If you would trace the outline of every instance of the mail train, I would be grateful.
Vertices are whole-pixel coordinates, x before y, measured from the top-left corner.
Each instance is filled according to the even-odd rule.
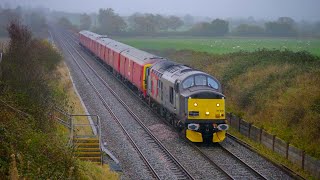
[[[111,39],[106,36],[87,31],[79,31],[79,44],[106,64],[114,74],[124,81],[139,94],[142,99],[148,102],[150,106],[157,109],[158,113],[178,129],[180,129],[191,142],[220,142],[224,140],[226,136],[226,131],[229,127],[226,121],[225,102],[225,97],[222,93],[221,85],[216,78],[206,73],[193,69],[189,67],[149,53]]]

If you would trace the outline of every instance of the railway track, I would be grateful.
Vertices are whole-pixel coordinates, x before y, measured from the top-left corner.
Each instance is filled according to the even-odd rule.
[[[81,55],[77,49],[68,42],[66,44],[62,39],[63,37],[59,36],[60,41],[65,48],[71,56],[74,62],[75,62],[87,81],[94,90],[98,96],[102,103],[114,119],[119,125],[131,144],[138,153],[145,164],[152,174],[154,178],[159,179],[164,179],[168,177],[168,169],[171,173],[176,179],[194,179],[192,176],[181,164],[168,150],[152,133],[142,122],[138,117],[121,99],[87,62],[85,58]],[[92,71],[91,75],[95,74],[94,75],[108,90],[118,101],[130,115],[134,121],[140,125],[135,132],[128,131],[124,124],[104,97],[103,93],[99,90],[99,85],[95,85],[93,81],[88,74],[80,64],[83,63]],[[162,158],[162,163],[166,164],[165,168],[160,164],[154,160],[154,156],[152,153],[148,152],[148,148],[156,152],[158,156]],[[137,135],[137,131],[139,133],[138,136],[143,136],[149,147],[142,148],[141,142],[134,139]],[[74,53],[80,58],[77,59],[74,54]],[[79,62],[78,59],[82,59]]]
[[[230,178],[235,179],[240,179],[244,178],[253,179],[268,179],[249,165],[233,154],[228,150],[219,144],[211,146],[203,145],[205,146],[199,146],[199,147],[193,144],[190,145],[195,149],[201,154],[211,163],[215,165],[220,169],[226,173]]]
[[[199,147],[193,144],[193,143],[188,142],[193,149],[194,149],[209,162],[212,166],[214,166],[220,170],[224,175],[230,179],[241,179],[245,177],[251,179],[268,179],[267,177],[256,170],[244,161],[235,155],[230,151],[222,146],[219,145],[206,147]],[[76,44],[78,44],[77,38],[73,35],[68,35],[71,40]],[[114,75],[99,61],[98,61],[101,66],[105,69],[110,72],[111,75]],[[158,113],[154,111],[165,123],[170,124],[162,118]],[[130,90],[132,94],[139,98],[137,94],[136,94],[131,90]],[[152,110],[154,110],[148,106],[146,102],[145,104],[146,106]],[[125,86],[127,86],[123,83],[118,79],[120,83]],[[219,153],[219,156],[215,155]]]

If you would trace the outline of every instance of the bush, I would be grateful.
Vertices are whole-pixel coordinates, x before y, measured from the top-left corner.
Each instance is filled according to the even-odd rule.
[[[19,178],[36,179],[59,179],[70,176],[70,169],[73,169],[71,173],[77,173],[78,167],[75,159],[73,158],[72,149],[66,148],[65,143],[57,134],[57,130],[55,122],[48,116],[51,109],[49,100],[63,101],[65,97],[56,96],[55,89],[49,85],[52,81],[52,75],[61,59],[60,55],[48,42],[32,38],[32,35],[28,28],[18,22],[11,22],[8,27],[8,31],[10,38],[10,42],[0,66],[2,70],[2,75],[0,78],[0,137],[1,142],[0,151],[0,176],[13,178],[19,175]]]
[[[318,145],[320,142],[320,125],[318,122],[320,118],[320,62],[320,58],[304,51],[299,52],[260,49],[254,52],[239,52],[220,55],[191,51],[187,50],[177,51],[170,50],[156,53],[175,60],[206,72],[218,78],[221,82],[227,102],[226,106],[228,110],[236,114],[241,114],[243,118],[251,122],[260,127],[264,127],[268,131],[306,151],[310,155],[320,158],[320,148]]]

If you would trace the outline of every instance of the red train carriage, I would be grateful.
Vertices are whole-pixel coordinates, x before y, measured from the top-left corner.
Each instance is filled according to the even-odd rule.
[[[108,56],[109,48],[106,46],[109,44],[115,41],[111,39],[106,37],[107,36],[101,36],[97,41],[99,45],[98,53],[98,57],[105,62],[105,63],[109,65],[109,61],[107,60],[109,60]]]
[[[109,53],[109,57],[108,60],[109,60],[107,64],[111,66],[114,69],[115,73],[119,73],[120,74],[124,77],[124,72],[121,73],[120,70],[120,62],[121,54],[122,52],[131,48],[134,48],[132,47],[116,41],[113,41],[113,42],[107,45],[107,49],[108,48],[111,50],[107,53]]]
[[[97,34],[92,32],[86,31],[81,31],[80,33],[79,31],[80,37],[80,42],[92,52],[95,54],[97,54],[97,41],[96,43],[97,39],[101,36]]]
[[[145,96],[146,96],[146,77],[147,69],[155,62],[161,59],[162,59],[152,54],[133,48],[126,50],[121,53],[120,64],[120,72],[122,76],[123,76],[129,81]]]

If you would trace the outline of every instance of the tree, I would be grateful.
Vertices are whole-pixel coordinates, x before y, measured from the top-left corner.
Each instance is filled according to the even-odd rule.
[[[163,17],[159,15],[147,14],[142,14],[136,13],[129,17],[129,21],[134,31],[138,32],[147,33],[153,33],[159,30],[159,29],[163,29],[167,27],[166,23],[163,18]]]
[[[313,35],[319,37],[320,37],[320,22],[316,22],[313,26],[312,31]]]
[[[189,14],[185,15],[183,18],[184,24],[190,26],[194,24],[194,17]]]
[[[170,25],[169,23],[171,23],[167,20],[169,19],[164,17],[164,16],[157,14],[156,16],[155,14],[154,21],[157,24],[153,24],[157,27],[154,29],[158,29],[163,31],[167,31]]]
[[[228,21],[223,20],[219,19],[216,19],[211,22],[212,34],[215,35],[222,36],[228,33],[229,31],[229,25]]]
[[[179,18],[180,17],[174,16],[167,17],[157,14],[156,15],[148,13],[144,14],[136,13],[134,14],[128,18],[129,23],[132,30],[137,32],[150,34],[155,33],[161,31],[168,31],[168,29],[172,29],[175,30],[182,25],[183,25],[183,21]]]
[[[210,23],[205,22],[199,23],[193,26],[193,27],[191,30],[192,33],[197,35],[201,35],[218,36],[222,36],[228,33],[229,31],[229,22],[224,20],[219,19],[215,19]]]
[[[63,27],[66,28],[72,28],[73,26],[71,22],[69,21],[70,20],[65,17],[61,17],[58,21],[58,24]]]
[[[90,29],[92,22],[91,17],[85,13],[83,14],[81,14],[80,17],[80,29],[86,29],[86,30]]]
[[[238,35],[251,36],[262,35],[264,33],[264,29],[262,27],[255,25],[243,24],[241,24],[235,28],[234,33],[234,34]]]
[[[179,17],[175,16],[170,16],[168,19],[168,25],[169,25],[168,27],[174,30],[175,30],[180,27],[184,24],[183,22]]]
[[[107,9],[101,9],[100,8],[98,17],[99,25],[99,32],[102,33],[111,34],[118,33],[124,31],[127,26],[127,25],[123,19],[122,17],[115,13],[113,9],[109,8]]]
[[[278,23],[292,25],[290,26],[294,26],[295,22],[292,18],[288,17],[279,17],[277,21]]]
[[[31,29],[34,32],[39,32],[43,30],[43,29],[47,27],[47,25],[46,20],[44,16],[38,13],[33,12],[30,14],[26,15],[27,23],[27,24]]]
[[[296,35],[296,31],[295,26],[294,28],[295,23],[293,19],[289,17],[280,17],[277,21],[269,22],[265,23],[265,29],[267,34],[273,36],[292,36]]]
[[[132,14],[132,15],[128,17],[129,29],[134,31],[138,31],[136,30],[139,29],[138,25],[137,21],[138,23],[138,18],[142,16],[144,16],[140,13],[136,13]]]
[[[20,19],[21,19],[21,17],[19,13],[14,10],[8,9],[3,9],[0,13],[0,36],[6,36],[7,34],[7,30],[5,29],[7,25],[8,25],[10,21],[16,21]]]
[[[209,35],[210,31],[210,23],[204,22],[200,22],[202,23],[198,23],[194,25],[193,26],[190,31],[192,34],[197,35]]]

